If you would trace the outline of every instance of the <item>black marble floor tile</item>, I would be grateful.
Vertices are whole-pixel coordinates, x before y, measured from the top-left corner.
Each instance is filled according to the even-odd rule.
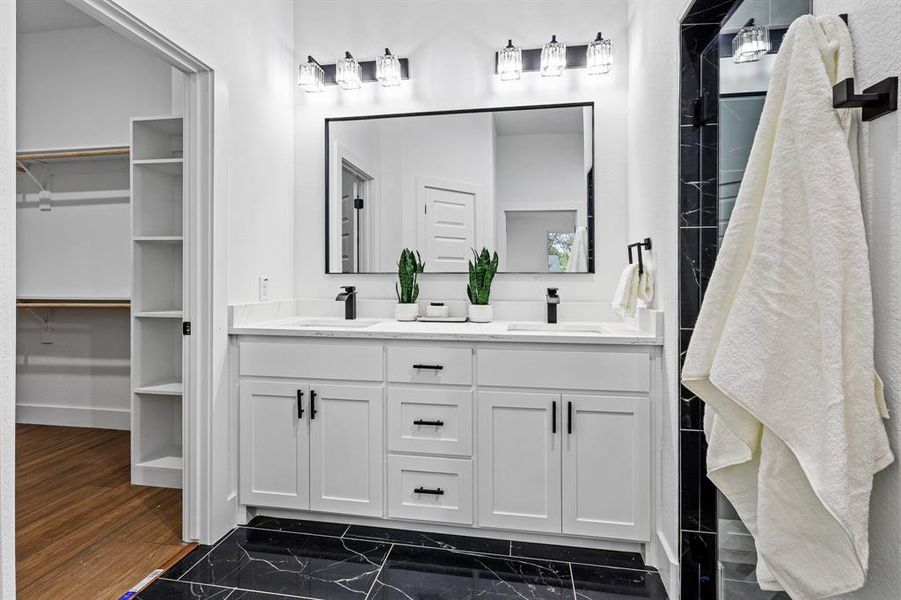
[[[319,599],[338,600],[363,597],[369,589],[384,560],[390,546],[372,541],[354,540],[249,528],[239,528],[223,541],[208,555],[182,577],[183,581],[206,583],[257,591],[285,594]]]
[[[409,600],[413,599],[456,600],[488,599],[495,600],[575,600],[568,564],[538,560],[525,560],[394,545],[370,595],[370,600]]]
[[[619,569],[601,568],[584,565],[572,564],[572,573],[577,600],[633,600],[637,599],[660,600],[667,600],[667,595],[659,574],[655,572],[649,572]]]
[[[250,527],[298,533],[305,533],[340,537],[348,528],[347,524],[300,520],[263,516],[255,516],[246,526]]]
[[[198,545],[169,569],[160,576],[167,579],[178,579],[212,550],[213,546],[207,545]]]
[[[580,563],[603,566],[645,570],[655,570],[646,566],[640,554],[631,552],[619,552],[607,550],[563,546],[535,543],[513,541],[511,553],[515,558],[538,558],[566,562]]]
[[[136,598],[140,600],[225,600],[233,593],[233,588],[181,582],[158,579],[138,594]]]
[[[297,600],[298,597],[294,596],[287,596],[278,594],[266,593],[243,590],[236,589],[226,600]]]
[[[350,538],[372,540],[394,543],[468,552],[476,552],[506,555],[510,555],[510,542],[505,540],[452,535],[396,529],[352,525],[345,535],[345,538]]]

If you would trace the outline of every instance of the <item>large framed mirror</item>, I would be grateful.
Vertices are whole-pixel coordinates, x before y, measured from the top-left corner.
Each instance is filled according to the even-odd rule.
[[[487,248],[498,251],[500,272],[539,273],[594,273],[594,103],[549,105],[381,115],[326,119],[326,273],[394,273],[403,247],[419,251],[427,273],[466,273],[473,249]]]

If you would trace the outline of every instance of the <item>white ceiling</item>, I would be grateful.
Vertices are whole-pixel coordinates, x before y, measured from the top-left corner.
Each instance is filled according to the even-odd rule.
[[[494,113],[496,134],[503,135],[544,134],[557,133],[582,133],[583,129],[582,107],[568,107],[564,108],[525,110],[499,111]]]
[[[96,26],[101,24],[96,20],[62,0],[17,0],[17,33],[24,34]]]

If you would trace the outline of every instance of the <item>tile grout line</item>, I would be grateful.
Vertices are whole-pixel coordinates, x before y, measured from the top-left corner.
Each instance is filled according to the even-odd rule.
[[[575,587],[574,575],[571,561],[568,565],[569,570],[570,574],[573,593],[573,600],[577,600],[577,595]]]
[[[215,544],[210,548],[210,550],[201,557],[183,572],[175,581],[183,581],[182,578],[202,561],[206,558],[227,539],[233,535],[237,531],[237,527],[224,536]]]
[[[381,564],[371,585],[364,598],[364,600],[369,600],[376,583],[378,583],[379,578],[384,567],[387,563],[389,559],[391,553],[394,548],[394,543],[389,548]]]

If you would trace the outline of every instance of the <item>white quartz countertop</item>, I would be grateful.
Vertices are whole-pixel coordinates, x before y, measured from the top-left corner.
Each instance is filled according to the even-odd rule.
[[[359,319],[355,321],[347,321],[338,318],[293,317],[269,321],[244,324],[230,328],[229,333],[235,335],[272,336],[287,336],[309,338],[391,339],[408,340],[475,341],[631,345],[659,345],[663,343],[662,335],[640,329],[628,323],[618,322],[565,322],[551,325],[535,321],[496,321],[489,323],[456,322],[401,322],[391,319]]]

